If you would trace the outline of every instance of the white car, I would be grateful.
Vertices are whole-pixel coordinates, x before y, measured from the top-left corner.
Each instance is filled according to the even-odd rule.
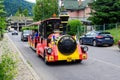
[[[18,31],[14,30],[12,33],[12,35],[18,35]]]

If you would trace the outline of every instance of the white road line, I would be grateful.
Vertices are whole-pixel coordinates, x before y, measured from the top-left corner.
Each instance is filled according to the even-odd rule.
[[[104,61],[99,59],[93,58],[88,58],[99,62],[106,64],[119,68],[120,68],[120,66],[118,65],[113,64],[109,62]]]

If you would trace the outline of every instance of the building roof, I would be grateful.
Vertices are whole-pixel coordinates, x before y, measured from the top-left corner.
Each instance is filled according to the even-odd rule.
[[[88,3],[90,3],[94,0],[88,0],[82,1],[80,5],[79,4],[78,0],[63,0],[64,6],[66,10],[81,10],[87,7]]]
[[[24,23],[26,19],[27,22],[33,22],[33,19],[30,17],[21,17],[15,16],[11,16],[7,18],[9,19],[13,22],[15,22]]]

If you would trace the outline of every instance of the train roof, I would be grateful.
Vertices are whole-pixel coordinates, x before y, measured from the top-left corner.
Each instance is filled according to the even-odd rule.
[[[60,18],[49,18],[47,19],[40,22],[52,21],[50,20],[56,20],[61,21]]]
[[[49,18],[42,21],[34,22],[33,23],[28,25],[29,26],[36,25],[36,26],[41,24],[43,21],[43,23],[47,21],[55,20],[58,21],[56,20],[61,21],[60,18]]]

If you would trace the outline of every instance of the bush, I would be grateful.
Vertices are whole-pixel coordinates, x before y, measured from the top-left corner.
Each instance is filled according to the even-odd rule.
[[[78,33],[80,36],[83,32],[83,28],[82,23],[80,20],[69,20],[67,25],[68,27],[68,34],[71,35],[76,35]]]
[[[16,68],[16,62],[13,60],[11,55],[9,54],[5,54],[1,56],[3,57],[0,59],[2,59],[0,63],[0,80],[13,80],[13,79],[17,73]]]
[[[0,45],[3,45],[1,46],[0,47],[2,51],[2,55],[0,57],[0,80],[13,80],[14,78],[15,76],[16,78],[17,72],[17,63],[18,59],[17,61],[17,55],[14,54],[13,51],[11,51],[6,43],[8,42],[4,40],[3,39],[3,43],[2,41]]]
[[[3,29],[0,28],[0,40],[2,40],[4,33]]]
[[[117,44],[120,39],[119,32],[120,34],[120,28],[116,28],[118,29],[115,28],[110,30],[106,30],[106,31],[110,32],[114,39],[114,43]]]
[[[22,30],[38,30],[38,26],[25,26],[27,27],[22,27]]]

